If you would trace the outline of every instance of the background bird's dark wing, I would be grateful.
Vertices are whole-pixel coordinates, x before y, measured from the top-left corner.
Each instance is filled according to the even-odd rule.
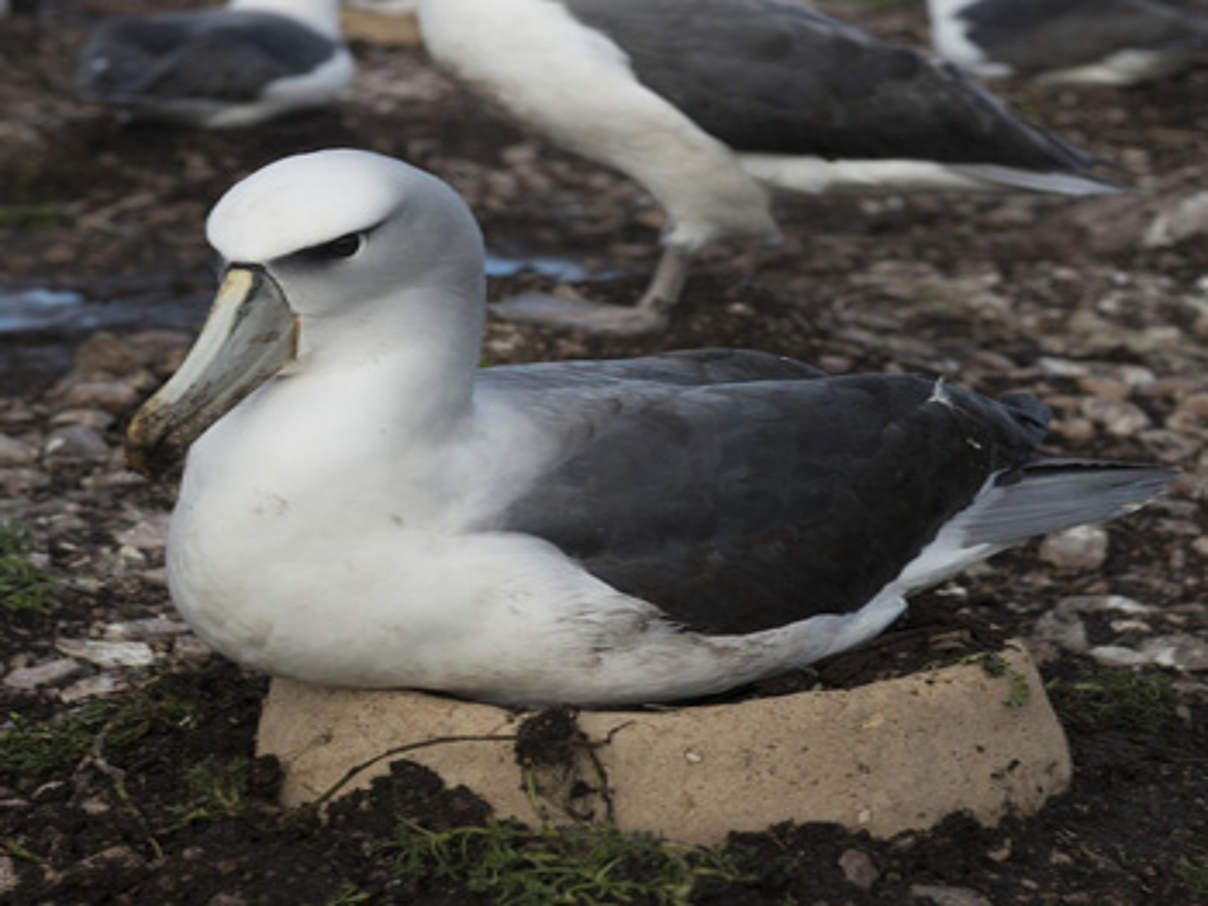
[[[1096,159],[1015,116],[998,99],[949,66],[910,49],[892,46],[789,0],[561,0],[580,22],[604,32],[627,53],[639,81],[675,105],[707,132],[740,151],[814,155],[852,159],[919,159],[962,164],[991,164],[1037,170],[1082,171]]]
[[[1026,0],[981,0],[962,11],[958,17],[968,22],[969,38],[985,50],[990,59],[1009,64],[1020,74],[1076,66],[1103,58],[1124,48],[1181,51],[1208,49],[1208,17],[1154,0]]]
[[[669,363],[676,376],[663,380],[665,358],[606,363],[597,382],[586,378],[590,368],[568,369],[577,379],[559,386],[556,363],[542,376],[525,367],[488,369],[483,378],[525,399],[524,406],[556,441],[560,453],[532,485],[521,490],[492,527],[535,534],[552,542],[615,587],[658,604],[676,621],[701,632],[724,633],[780,626],[818,612],[850,612],[879,592],[932,539],[943,522],[968,504],[992,472],[1024,463],[1048,413],[1031,397],[1003,405],[957,389],[943,388],[942,400],[931,401],[936,383],[913,375],[879,375],[745,381],[705,384],[683,380],[683,359]],[[784,370],[786,361],[768,357],[772,370]]]
[[[82,93],[89,98],[114,101],[160,98],[192,98],[225,101],[248,101],[256,99],[267,84],[281,77],[304,74],[335,53],[335,43],[292,19],[268,13],[217,10],[205,13],[186,13],[112,19],[98,28],[82,55],[78,78]]]

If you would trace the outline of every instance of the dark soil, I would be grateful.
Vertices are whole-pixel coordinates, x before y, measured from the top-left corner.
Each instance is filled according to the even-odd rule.
[[[1035,637],[1037,621],[1071,595],[1123,595],[1162,610],[1130,627],[1115,614],[1087,616],[1088,646],[1140,645],[1147,628],[1208,639],[1205,583],[1208,471],[1206,412],[1187,401],[1208,392],[1208,245],[1198,236],[1164,248],[1142,248],[1135,226],[1147,201],[1203,188],[1208,69],[1130,90],[1008,88],[1012,103],[1079,144],[1127,167],[1149,196],[1073,203],[1050,198],[892,197],[786,200],[777,208],[786,242],[777,248],[719,248],[704,255],[667,335],[625,342],[491,324],[483,352],[488,361],[614,356],[705,345],[749,346],[805,358],[833,371],[914,370],[943,375],[987,393],[1029,388],[1055,408],[1052,453],[1172,462],[1185,471],[1167,498],[1109,526],[1109,556],[1092,569],[1043,562],[1033,541],[912,602],[910,614],[877,643],[752,690],[761,694],[853,685],[994,648],[1006,637]],[[575,284],[579,292],[626,303],[637,295],[655,258],[659,210],[637,187],[531,138],[491,114],[433,70],[419,50],[358,41],[359,81],[345,106],[244,131],[201,133],[121,123],[72,99],[71,62],[88,26],[102,13],[141,7],[137,0],[48,0],[43,15],[0,17],[0,292],[34,288],[74,291],[84,297],[77,320],[0,336],[0,432],[41,443],[60,421],[63,394],[90,374],[80,345],[100,323],[123,333],[198,324],[213,278],[202,231],[206,210],[234,180],[282,154],[336,145],[367,147],[405,158],[449,180],[475,209],[493,252],[514,257],[559,256],[620,276]],[[486,805],[423,768],[401,761],[371,789],[335,802],[328,822],[276,806],[277,768],[252,753],[264,678],[156,642],[156,665],[120,671],[125,689],[67,704],[55,686],[0,691],[0,893],[17,904],[553,903],[481,880],[435,841],[471,840],[464,852],[485,864],[480,838],[456,836],[459,828],[489,825]],[[1187,904],[1208,902],[1208,699],[1201,666],[1123,670],[1051,643],[1034,644],[1075,755],[1074,786],[1032,818],[1012,818],[992,830],[955,815],[933,830],[883,842],[827,825],[786,825],[732,837],[724,852],[685,856],[694,867],[725,863],[677,895],[700,904]],[[143,515],[169,509],[175,488],[121,476],[117,450],[132,404],[99,430],[114,455],[101,463],[40,457],[31,467],[46,479],[0,484],[0,514],[18,517],[31,531],[30,552],[59,582],[51,614],[0,608],[0,670],[53,658],[56,639],[94,636],[116,621],[172,615],[154,547],[136,569],[120,567],[117,535]],[[897,39],[921,41],[921,14],[913,8],[841,6],[838,13]],[[573,713],[545,715],[518,754],[536,762],[574,738]],[[104,375],[148,391],[172,369],[171,353]],[[652,849],[618,855],[615,873],[636,882],[654,875]],[[526,270],[490,281],[491,298],[557,281]],[[1100,414],[1100,402],[1131,404],[1144,424],[1125,431]],[[634,904],[678,901],[655,883],[625,894]],[[554,845],[538,834],[519,847],[530,855]]]

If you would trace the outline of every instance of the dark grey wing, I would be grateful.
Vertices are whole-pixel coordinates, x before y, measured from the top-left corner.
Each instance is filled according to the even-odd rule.
[[[989,164],[1033,170],[1079,172],[1096,163],[1095,159],[1014,115],[998,99],[949,66],[910,49],[892,46],[789,0],[561,0],[578,21],[604,32],[627,53],[639,81],[675,105],[707,132],[739,151],[817,155],[828,158],[864,159],[909,158],[961,164]]]
[[[981,0],[963,9],[957,16],[967,23],[969,39],[983,49],[990,59],[1010,65],[1021,74],[1075,66],[1101,59],[1126,47],[1182,52],[1208,47],[1208,18],[1166,4],[1139,0]]]
[[[97,29],[82,55],[78,77],[83,96],[113,102],[182,98],[224,101],[250,101],[256,99],[267,84],[282,77],[305,74],[333,55],[337,44],[294,20],[276,14],[218,10],[199,13],[186,13],[112,19]]]
[[[745,632],[782,625],[819,612],[851,612],[870,600],[932,539],[945,521],[968,505],[993,472],[1021,467],[1044,430],[1047,409],[1030,397],[1001,404],[958,389],[943,388],[937,399],[935,382],[909,375],[869,375],[688,387],[639,382],[590,396],[573,387],[561,399],[552,390],[533,404],[565,412],[564,457],[508,507],[494,527],[535,534],[555,544],[613,586],[659,605],[672,619],[695,630],[712,633]]]

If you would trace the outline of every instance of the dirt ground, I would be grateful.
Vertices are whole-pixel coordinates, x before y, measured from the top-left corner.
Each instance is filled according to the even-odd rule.
[[[1183,470],[1167,497],[1100,530],[1030,542],[922,597],[884,640],[763,690],[851,685],[1023,637],[1039,660],[1075,755],[1074,787],[1039,813],[989,830],[955,815],[934,830],[883,842],[827,825],[786,825],[732,837],[724,850],[684,852],[653,840],[560,836],[491,823],[482,802],[412,764],[337,804],[327,825],[275,805],[276,766],[251,756],[264,680],[212,655],[175,620],[163,581],[162,536],[175,485],[150,483],[123,468],[120,431],[138,403],[177,364],[213,288],[212,255],[201,235],[206,210],[235,179],[286,153],[344,144],[400,156],[452,182],[480,217],[491,252],[505,260],[563,259],[608,276],[574,283],[580,292],[623,302],[637,296],[655,259],[659,209],[634,185],[542,144],[493,115],[430,67],[421,50],[356,40],[359,75],[342,107],[229,134],[126,124],[72,99],[72,61],[88,28],[103,13],[140,8],[141,0],[45,0],[41,14],[0,17],[0,522],[0,564],[0,901],[24,904],[546,903],[857,904],[1187,904],[1208,902],[1208,604],[1204,574],[1208,558],[1208,247],[1184,201],[1207,187],[1208,69],[1131,90],[1007,88],[1018,109],[1128,170],[1137,194],[1081,202],[1029,197],[876,196],[863,199],[784,199],[777,208],[786,241],[778,247],[722,247],[704,254],[667,335],[623,342],[491,323],[483,351],[487,362],[613,356],[706,345],[747,346],[798,356],[833,371],[910,370],[941,375],[990,394],[1027,388],[1054,407],[1053,454],[1165,461]],[[828,6],[885,37],[922,42],[922,13],[912,5]],[[532,269],[491,279],[491,298],[558,280]],[[1173,210],[1182,218],[1173,242],[1145,244],[1154,216]]]

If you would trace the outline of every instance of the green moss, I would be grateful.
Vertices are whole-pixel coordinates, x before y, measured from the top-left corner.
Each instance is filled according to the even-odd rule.
[[[141,739],[154,729],[163,725],[186,726],[195,719],[198,708],[196,703],[181,697],[172,677],[166,677],[123,698],[88,701],[78,707],[47,720],[33,720],[18,714],[10,714],[7,725],[0,729],[0,774],[13,774],[26,781],[35,780],[76,763],[95,747],[103,752],[125,748]]]
[[[1208,896],[1208,861],[1196,861],[1182,855],[1175,865],[1175,874],[1179,881],[1197,894]]]
[[[512,822],[492,822],[482,827],[464,827],[436,833],[404,821],[394,838],[382,847],[384,853],[393,856],[391,871],[397,875],[455,880],[471,891],[486,895],[496,906],[546,906],[550,904],[582,904],[640,902],[660,904],[687,904],[697,880],[712,877],[741,881],[733,862],[713,850],[679,845],[645,834],[625,834],[610,826],[573,826],[532,830]]]
[[[247,758],[239,757],[224,759],[209,757],[186,768],[185,779],[187,798],[185,803],[170,807],[169,812],[177,819],[169,830],[179,828],[196,821],[212,821],[237,817],[243,813],[245,806],[244,799],[248,781],[249,764]]]
[[[70,226],[74,219],[66,205],[58,202],[45,202],[41,203],[17,204],[0,206],[0,228],[43,228],[59,226]]]
[[[0,522],[0,609],[15,612],[27,611],[46,614],[55,608],[54,583],[50,576],[26,560],[24,556],[29,546],[29,535],[24,527],[13,521]]]
[[[1048,684],[1049,694],[1055,708],[1064,722],[1087,731],[1123,730],[1144,734],[1166,734],[1180,725],[1176,710],[1177,696],[1167,673],[1155,670],[1139,670],[1091,665],[1081,676],[1054,680]]]
[[[338,891],[327,898],[324,902],[324,906],[353,906],[367,902],[371,899],[371,894],[362,891],[351,883],[345,883]]]

